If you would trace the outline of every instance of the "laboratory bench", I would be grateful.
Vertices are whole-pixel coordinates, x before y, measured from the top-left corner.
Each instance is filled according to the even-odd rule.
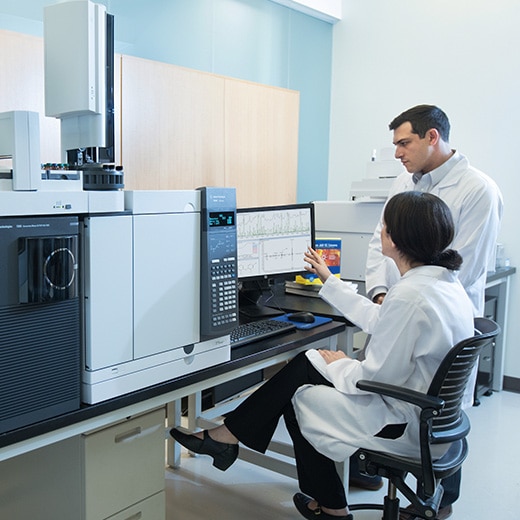
[[[165,453],[167,466],[177,467],[180,463],[180,448],[166,433],[169,428],[184,423],[189,429],[206,428],[248,394],[246,392],[202,411],[202,392],[263,370],[270,370],[291,359],[296,353],[312,348],[342,349],[347,353],[355,353],[354,336],[361,331],[322,299],[284,293],[284,286],[275,287],[266,304],[281,312],[310,311],[317,315],[331,317],[333,321],[309,330],[297,330],[232,349],[229,361],[121,396],[91,405],[83,405],[77,410],[21,428],[0,434],[0,518],[78,518],[85,520],[164,519],[165,509],[164,486]],[[490,376],[486,384],[489,392],[502,389],[506,340],[509,282],[516,269],[508,267],[489,274],[486,287],[486,311],[503,327],[491,353]],[[295,475],[294,464],[286,459],[291,453],[291,446],[275,440],[267,455],[257,454],[246,449],[240,449],[240,457],[251,462],[291,476]],[[183,418],[181,407],[187,399],[188,405]],[[365,284],[358,282],[361,294]]]
[[[192,403],[199,399],[202,391],[242,376],[287,362],[299,352],[312,348],[336,349],[339,337],[346,329],[345,323],[332,321],[312,329],[292,331],[232,349],[229,361],[203,370],[93,405],[84,405],[78,410],[12,431],[0,434],[0,518],[37,518],[41,520],[61,518],[79,518],[83,520],[126,520],[131,518],[152,519],[164,518],[165,510],[164,488],[165,444],[166,430],[181,423],[181,400],[188,396]],[[180,460],[179,445],[168,438],[166,453],[167,464],[178,467]],[[192,407],[190,421],[202,421],[201,417],[194,416],[197,407]]]

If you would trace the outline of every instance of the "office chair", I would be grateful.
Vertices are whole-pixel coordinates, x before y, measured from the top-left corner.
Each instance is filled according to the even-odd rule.
[[[435,519],[443,493],[443,489],[440,480],[453,474],[460,468],[468,453],[466,437],[470,429],[469,419],[461,408],[465,388],[482,346],[494,340],[501,328],[494,321],[484,318],[475,318],[475,335],[456,344],[448,353],[437,370],[426,394],[388,384],[365,380],[360,380],[357,384],[358,388],[408,402],[418,406],[421,410],[419,439],[421,460],[407,458],[390,453],[361,449],[356,452],[361,472],[370,475],[379,475],[388,479],[388,490],[383,504],[360,504],[348,505],[351,511],[368,509],[383,510],[383,520],[398,520],[400,511],[397,489],[411,502],[417,512],[417,516],[426,519]],[[452,443],[447,453],[438,460],[432,460],[430,445]],[[412,474],[417,480],[415,492],[404,482],[407,474]]]

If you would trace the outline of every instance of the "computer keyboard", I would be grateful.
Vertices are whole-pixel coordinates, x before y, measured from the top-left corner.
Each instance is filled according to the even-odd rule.
[[[231,348],[233,348],[279,334],[285,333],[296,328],[293,323],[269,319],[265,319],[240,325],[233,329],[230,334],[231,340]]]

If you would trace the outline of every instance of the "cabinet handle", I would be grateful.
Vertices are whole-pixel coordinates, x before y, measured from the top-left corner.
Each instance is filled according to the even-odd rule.
[[[137,427],[130,430],[115,436],[115,443],[119,443],[128,440],[141,434],[142,430],[142,428],[141,427]]]
[[[126,520],[138,520],[142,518],[142,512],[139,512],[127,518]]]

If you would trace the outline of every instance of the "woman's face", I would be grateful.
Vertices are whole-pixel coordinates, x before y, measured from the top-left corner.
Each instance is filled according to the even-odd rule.
[[[392,257],[393,249],[394,251],[393,243],[389,234],[387,231],[386,225],[384,222],[383,227],[381,232],[382,250],[382,254],[389,257]]]

